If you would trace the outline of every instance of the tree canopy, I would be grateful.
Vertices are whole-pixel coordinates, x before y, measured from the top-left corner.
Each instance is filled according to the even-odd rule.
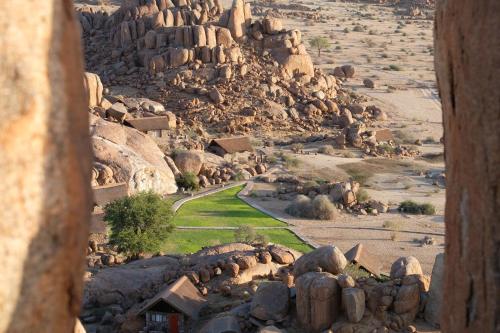
[[[309,41],[310,46],[317,49],[318,51],[318,56],[321,56],[321,50],[326,49],[330,47],[330,42],[328,38],[324,37],[315,37]]]
[[[110,244],[118,246],[118,250],[132,256],[136,256],[142,253],[152,253],[159,252],[165,240],[172,231],[174,227],[172,222],[173,214],[170,204],[164,200],[159,195],[152,192],[142,192],[131,196],[119,199],[106,205],[104,209],[105,214],[104,218],[110,225],[111,229]]]

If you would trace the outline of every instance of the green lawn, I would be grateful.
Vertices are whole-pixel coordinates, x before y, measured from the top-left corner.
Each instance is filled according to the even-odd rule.
[[[181,207],[174,218],[174,224],[178,226],[216,226],[237,227],[241,225],[247,225],[255,227],[285,227],[284,223],[270,217],[246,204],[246,203],[236,197],[237,193],[242,190],[243,186],[239,186],[209,196],[188,202]]]
[[[198,251],[204,246],[211,246],[226,243],[235,242],[233,230],[175,230],[166,242],[163,250],[167,253],[193,253]],[[276,229],[274,230],[257,230],[257,233],[264,234],[268,236],[271,242],[283,245],[304,253],[310,252],[312,248],[304,243],[288,230],[284,229]]]
[[[301,252],[308,252],[312,250],[310,246],[304,243],[291,232],[285,229],[285,224],[251,207],[237,197],[237,193],[242,190],[243,186],[239,186],[202,198],[188,202],[181,207],[174,218],[174,225],[179,226],[230,227],[237,227],[244,225],[255,227],[283,227],[283,229],[261,230],[256,230],[257,234],[266,234],[271,242],[286,246]],[[211,246],[235,241],[234,230],[186,230],[176,229],[165,243],[164,252],[171,253],[193,253],[205,246]]]

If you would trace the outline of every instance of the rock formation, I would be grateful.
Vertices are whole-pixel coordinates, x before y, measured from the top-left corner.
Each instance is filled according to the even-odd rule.
[[[2,176],[2,186],[0,206],[0,256],[2,260],[2,273],[0,277],[0,333],[43,332],[62,333],[73,332],[80,311],[83,267],[91,205],[90,179],[91,153],[88,132],[87,102],[84,97],[82,52],[72,2],[55,0],[41,2],[28,0],[22,4],[32,9],[29,15],[19,9],[19,3],[8,1],[0,2],[0,114],[3,120],[0,126],[0,169]]]
[[[442,328],[444,332],[492,332],[499,329],[500,307],[500,267],[498,260],[500,253],[500,203],[499,199],[500,132],[498,128],[500,121],[500,95],[496,81],[500,74],[500,19],[500,2],[493,0],[480,1],[468,0],[437,1],[435,32],[436,68],[444,114],[444,126],[446,153],[446,172],[447,184],[445,217],[446,223],[446,245],[444,291],[445,304],[442,315]]]

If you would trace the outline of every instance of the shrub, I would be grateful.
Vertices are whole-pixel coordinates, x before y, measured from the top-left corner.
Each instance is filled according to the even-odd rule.
[[[436,211],[435,207],[432,204],[428,203],[419,204],[413,201],[409,200],[400,203],[398,210],[401,212],[412,214],[423,215],[434,215]]]
[[[285,210],[289,215],[297,217],[301,217],[308,218],[313,217],[310,215],[311,211],[312,204],[310,198],[304,195],[297,195],[297,196],[289,206]]]
[[[319,153],[329,155],[334,155],[335,151],[335,149],[330,145],[327,145],[320,147],[318,150]]]
[[[239,228],[235,230],[234,235],[236,241],[246,243],[251,243],[255,240],[257,235],[255,230],[253,227],[244,225],[239,227]]]
[[[312,214],[316,219],[323,220],[330,220],[334,219],[337,215],[337,210],[334,204],[329,200],[328,196],[324,195],[318,195],[313,199],[312,204]]]
[[[329,220],[334,219],[337,215],[337,210],[334,204],[329,200],[328,196],[324,195],[318,195],[312,200],[308,197],[304,195],[298,195],[292,203],[286,208],[286,212],[290,215],[297,217],[318,219],[321,220]]]
[[[176,180],[178,187],[183,188],[187,190],[198,190],[199,188],[199,180],[197,176],[192,173],[187,172],[183,175],[179,176]]]
[[[388,229],[395,231],[400,230],[401,228],[401,222],[392,220],[388,221],[385,221],[383,224],[383,228]]]
[[[264,246],[269,244],[270,243],[270,239],[268,235],[262,234],[257,234],[255,239],[255,243],[257,243]]]
[[[299,166],[300,165],[300,161],[296,158],[292,156],[287,155],[283,155],[282,157],[286,168],[294,168]]]
[[[173,214],[169,203],[163,200],[159,195],[152,192],[142,192],[131,196],[119,199],[108,204],[104,208],[104,220],[110,224],[111,228],[110,244],[118,246],[118,250],[136,258],[140,253],[154,253],[160,251],[164,241],[174,228],[172,221]]]
[[[300,143],[294,143],[293,145],[292,143],[291,150],[295,153],[299,153],[304,149],[304,145]]]
[[[392,65],[389,65],[389,69],[393,71],[400,71],[403,69],[399,66],[394,64],[390,64]]]
[[[367,201],[371,198],[370,197],[367,191],[363,189],[360,189],[357,194],[357,200],[362,203]]]

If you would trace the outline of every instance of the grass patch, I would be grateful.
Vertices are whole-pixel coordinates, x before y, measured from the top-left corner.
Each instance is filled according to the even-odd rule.
[[[371,276],[371,274],[367,271],[358,265],[356,264],[350,263],[344,268],[343,273],[344,274],[351,276],[352,278],[356,280],[359,278],[363,277],[367,278]]]
[[[238,227],[241,225],[247,225],[257,227],[284,227],[283,223],[255,209],[239,199],[236,195],[242,190],[243,186],[239,186],[202,198],[196,199],[185,204],[181,207],[174,218],[174,224],[178,226],[191,226],[220,227],[224,226],[231,227]]]
[[[234,230],[175,230],[167,240],[162,250],[166,253],[175,254],[195,253],[205,246],[212,246],[220,244],[235,242]],[[258,233],[267,236],[270,242],[280,244],[298,251],[305,253],[312,251],[311,247],[304,243],[291,232],[285,229],[277,229],[275,230],[257,230]]]
[[[437,212],[436,211],[435,207],[431,204],[430,203],[426,203],[420,204],[410,200],[405,201],[401,202],[398,208],[399,211],[404,213],[420,215],[433,215]]]

